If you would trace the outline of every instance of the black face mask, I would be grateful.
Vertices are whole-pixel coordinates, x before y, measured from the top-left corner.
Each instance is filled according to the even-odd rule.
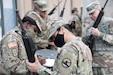
[[[62,34],[57,34],[57,35],[54,42],[57,47],[61,47],[65,44],[64,39],[64,35]]]

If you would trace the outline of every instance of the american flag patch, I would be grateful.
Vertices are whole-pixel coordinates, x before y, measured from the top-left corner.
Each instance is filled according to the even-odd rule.
[[[13,48],[17,47],[17,42],[12,42],[8,43],[8,48]]]

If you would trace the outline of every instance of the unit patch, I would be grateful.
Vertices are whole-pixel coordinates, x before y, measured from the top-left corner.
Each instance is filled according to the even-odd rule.
[[[62,65],[64,68],[67,68],[71,66],[71,60],[67,58],[65,58],[64,60],[63,58]]]

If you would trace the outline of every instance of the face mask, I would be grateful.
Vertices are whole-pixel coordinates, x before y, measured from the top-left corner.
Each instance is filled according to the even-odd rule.
[[[65,44],[64,39],[64,35],[62,34],[57,34],[57,35],[54,42],[57,47],[61,47]]]

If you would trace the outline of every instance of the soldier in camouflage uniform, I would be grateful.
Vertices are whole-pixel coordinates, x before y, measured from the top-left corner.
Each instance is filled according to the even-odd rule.
[[[21,34],[21,30],[20,27],[16,27],[16,28],[10,31],[4,35],[1,41],[1,55],[2,53],[1,57],[3,62],[3,65],[6,69],[8,73],[9,70],[9,74],[7,75],[28,75],[28,71],[25,61],[27,58],[26,52],[22,38]],[[28,17],[24,17],[23,20],[22,19],[24,29],[27,31],[33,29],[31,30],[37,31],[36,23],[32,18]]]
[[[2,58],[1,47],[1,43],[0,45],[0,75],[9,75],[9,72],[4,68]]]
[[[64,20],[56,20],[50,25],[52,25],[51,28],[49,36],[50,39],[53,39],[54,42],[57,47],[61,47],[61,49],[59,51],[54,64],[52,72],[50,69],[48,69],[40,64],[37,57],[35,55],[35,62],[33,63],[27,62],[27,65],[30,71],[39,73],[39,75],[92,75],[92,57],[90,49],[81,41],[81,39],[76,37],[73,33],[68,30],[69,28],[69,26],[68,26],[66,21]]]
[[[81,36],[82,30],[82,25],[81,18],[78,14],[78,9],[77,8],[73,8],[71,12],[72,14],[72,15],[69,21],[71,29],[72,29],[73,33],[77,36]]]
[[[35,20],[40,30],[40,33],[36,34],[39,36],[37,38],[33,38],[36,40],[34,40],[37,44],[38,49],[42,49],[47,47],[49,43],[50,44],[49,42],[48,44],[48,36],[47,27],[48,29],[47,23],[52,20],[54,19],[50,16],[48,16],[47,12],[48,8],[47,3],[45,0],[35,0],[34,3],[34,7],[33,11],[28,12],[26,15],[29,16]]]
[[[108,17],[103,16],[98,26],[98,28],[95,28],[91,27],[94,23],[95,22],[91,23],[90,27],[88,27],[87,32],[86,30],[87,34],[86,37],[83,38],[84,42],[87,42],[87,37],[88,39],[89,35],[93,35],[94,38],[92,50],[93,54],[93,69],[94,75],[113,75],[113,19]],[[87,6],[87,10],[91,19],[94,21],[95,21],[101,9],[100,5],[98,1],[94,1],[96,2],[93,2]]]

